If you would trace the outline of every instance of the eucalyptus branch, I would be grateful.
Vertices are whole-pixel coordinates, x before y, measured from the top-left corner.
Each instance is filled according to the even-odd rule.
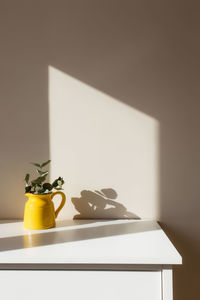
[[[30,175],[28,172],[25,176],[25,193],[40,194],[48,194],[52,193],[54,189],[57,190],[63,190],[62,186],[65,183],[62,177],[58,177],[58,178],[54,180],[52,184],[48,182],[45,182],[48,174],[48,171],[43,171],[42,168],[46,166],[52,161],[50,160],[47,161],[41,164],[32,162],[30,163],[36,167],[36,171],[39,175],[39,176],[31,181],[30,180]]]

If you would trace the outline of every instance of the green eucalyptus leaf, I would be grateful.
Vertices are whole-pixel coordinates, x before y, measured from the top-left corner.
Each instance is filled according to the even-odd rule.
[[[42,168],[51,162],[51,160],[49,160],[41,164],[41,168]]]
[[[48,171],[47,171],[42,174],[41,175],[42,177],[46,177],[48,175]]]
[[[31,175],[27,173],[25,177],[25,182],[28,184],[30,176]]]
[[[44,182],[46,180],[46,176],[42,176],[41,179],[42,177],[41,182]]]
[[[31,162],[31,164],[40,168],[41,168],[41,165],[40,164]]]
[[[63,188],[61,187],[55,187],[56,190],[63,190]]]
[[[30,186],[26,186],[25,189],[25,193],[26,193],[30,192],[32,187]]]
[[[47,176],[48,175],[48,171],[44,171],[44,172],[38,169],[37,168],[37,172],[43,177],[43,176]]]
[[[40,185],[36,185],[35,188],[35,192],[39,194],[43,194],[44,192],[43,186],[42,188]]]
[[[59,180],[57,182],[59,186],[62,186],[62,182],[63,181]]]
[[[46,190],[47,190],[51,191],[53,187],[50,183],[44,183],[43,185],[43,189]]]
[[[32,180],[34,181],[31,181],[32,186],[37,186],[35,185],[39,182],[36,180]]]
[[[41,190],[41,186],[37,185],[35,187],[35,192],[39,192]]]
[[[58,186],[57,179],[52,183],[52,185],[54,188]]]
[[[59,180],[63,182],[61,183],[64,184],[65,183],[62,177],[59,178],[62,178]]]
[[[44,180],[45,182],[46,177],[45,176],[41,176],[35,179],[36,180],[31,181],[31,183],[33,186],[38,185],[40,185]]]

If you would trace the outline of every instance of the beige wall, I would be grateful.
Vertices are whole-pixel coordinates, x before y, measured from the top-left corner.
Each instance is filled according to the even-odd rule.
[[[67,199],[70,199],[60,213],[59,218],[64,219],[70,219],[74,217],[81,218],[146,218],[157,219],[159,214],[159,123],[153,118],[105,94],[53,67],[49,67],[49,127],[51,167],[51,182],[61,174],[66,181],[65,187],[67,194]]]
[[[159,187],[160,193],[158,218],[183,257],[183,266],[175,268],[174,277],[174,300],[198,299],[200,292],[198,277],[200,247],[199,190],[200,167],[199,154],[200,149],[199,134],[200,123],[199,82],[199,55],[200,51],[199,34],[200,22],[198,1],[94,1],[0,1],[0,43],[1,47],[0,60],[0,133],[1,139],[0,180],[1,186],[0,199],[0,218],[22,217],[24,203],[22,178],[30,160],[42,160],[49,156],[49,124],[48,65],[123,102],[134,110],[138,110],[158,122],[160,127],[159,150]],[[116,198],[112,191],[110,198]]]

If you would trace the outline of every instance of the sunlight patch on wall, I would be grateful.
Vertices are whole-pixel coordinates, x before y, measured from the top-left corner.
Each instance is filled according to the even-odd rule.
[[[74,215],[85,217],[128,217],[136,215],[142,218],[156,218],[159,210],[158,204],[159,192],[159,124],[157,120],[121,102],[54,68],[49,66],[49,105],[50,155],[52,160],[51,169],[51,179],[62,175],[66,181],[65,190],[67,197],[67,204],[61,213],[60,218],[72,219]],[[95,216],[94,209],[98,210]]]

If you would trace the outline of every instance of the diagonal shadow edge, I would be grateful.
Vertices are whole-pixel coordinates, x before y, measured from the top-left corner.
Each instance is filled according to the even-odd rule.
[[[18,236],[6,237],[0,238],[0,251],[5,251],[21,249],[37,247],[45,246],[54,244],[58,244],[74,242],[85,240],[97,239],[104,238],[112,236],[124,235],[144,232],[156,230],[160,230],[160,227],[151,221],[144,221],[140,222],[131,222],[119,224],[108,224],[99,226],[82,228],[74,229],[70,229],[59,231],[52,232],[38,233],[28,235],[28,234]]]

